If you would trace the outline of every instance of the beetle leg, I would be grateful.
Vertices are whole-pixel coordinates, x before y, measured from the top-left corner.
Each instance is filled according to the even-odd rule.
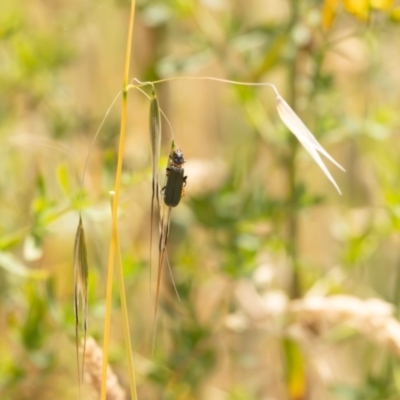
[[[184,176],[183,179],[183,185],[181,193],[181,197],[184,197],[185,193],[185,191],[184,187],[186,186],[187,182],[187,176]]]

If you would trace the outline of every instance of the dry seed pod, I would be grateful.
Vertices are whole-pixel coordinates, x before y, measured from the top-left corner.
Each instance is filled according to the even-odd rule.
[[[150,236],[150,255],[149,260],[150,266],[149,270],[150,286],[151,284],[151,279],[152,259],[151,255],[152,251],[153,214],[154,208],[154,197],[156,197],[158,208],[160,209],[159,193],[159,189],[158,168],[160,156],[161,136],[161,125],[160,110],[157,98],[153,89],[150,105],[149,122],[150,137],[151,141],[152,159],[152,188],[151,211]]]
[[[152,205],[153,207],[154,196],[155,194],[159,205],[159,195],[158,172],[158,166],[160,157],[161,137],[161,123],[160,110],[157,98],[153,90],[152,97],[150,103],[150,111],[149,120],[150,134],[152,153],[152,182],[153,186],[152,201]]]
[[[82,325],[84,333],[83,358],[85,355],[85,348],[87,329],[87,320],[88,298],[87,290],[88,286],[88,271],[87,254],[84,234],[84,230],[81,217],[80,215],[77,231],[75,236],[74,253],[74,300],[75,322],[76,348],[79,382],[81,382],[81,375],[78,352],[78,334],[80,319],[82,320]],[[82,309],[82,317],[80,318],[80,313]],[[83,372],[83,360],[82,361],[82,374]]]
[[[271,308],[257,292],[254,286],[246,282],[239,282],[234,293],[240,305],[239,313],[229,315],[226,321],[226,326],[233,330],[243,330],[257,326],[263,329],[270,329],[274,326],[278,328],[278,332],[284,333],[297,340],[303,341],[308,339],[311,331],[313,339],[321,333],[336,326],[349,326],[353,328],[372,342],[386,349],[400,358],[400,322],[393,316],[394,310],[393,305],[382,300],[374,298],[368,299],[362,299],[349,295],[337,295],[325,297],[311,296],[289,302],[281,301],[281,306]],[[278,325],[273,324],[278,321]]]
[[[161,232],[159,240],[159,256],[157,278],[156,295],[155,302],[153,320],[153,333],[152,346],[153,352],[155,347],[155,341],[157,320],[157,316],[159,296],[161,280],[162,270],[164,262],[164,256],[166,253],[166,249],[169,232],[170,219],[171,213],[171,207],[167,207],[163,203],[163,209],[160,230]],[[173,283],[175,288],[175,292],[176,290],[175,283]],[[172,282],[173,280],[172,273],[171,271]]]
[[[89,337],[86,346],[86,353],[83,354],[83,358],[85,369],[84,379],[95,391],[97,395],[100,395],[101,389],[103,354],[102,350],[93,338]],[[112,370],[109,365],[107,365],[106,384],[106,398],[109,400],[126,400],[126,395],[124,390],[120,385],[117,377]]]
[[[347,295],[337,295],[328,297],[307,297],[303,299],[293,301],[290,306],[290,313],[296,323],[306,327],[311,326],[319,327],[341,325],[347,325],[352,327],[376,344],[386,348],[394,354],[400,357],[400,323],[393,316],[393,305],[379,299],[369,299],[365,300]]]
[[[277,111],[282,121],[285,125],[296,137],[323,171],[325,175],[332,183],[340,194],[342,194],[337,184],[326,167],[319,154],[320,152],[339,168],[344,171],[346,170],[331,157],[320,144],[294,111],[282,97],[277,93],[276,99]]]

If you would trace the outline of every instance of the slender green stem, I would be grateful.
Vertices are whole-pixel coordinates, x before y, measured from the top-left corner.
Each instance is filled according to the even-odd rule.
[[[288,218],[288,252],[292,262],[293,273],[292,277],[291,296],[293,298],[301,297],[301,290],[300,275],[298,259],[298,218],[297,214],[298,210],[296,183],[296,157],[298,149],[298,142],[292,134],[289,139],[289,151],[287,167],[288,179],[288,187],[289,191],[288,196],[288,203],[289,207]],[[292,108],[296,111],[296,99],[297,97],[296,90],[297,68],[296,63],[297,51],[290,65],[289,76],[290,103],[292,104]],[[291,0],[291,7],[292,13],[290,25],[294,25],[297,21],[298,17],[298,4],[296,0]]]
[[[85,162],[81,178],[80,185],[80,195],[82,196],[84,181],[87,168],[92,151],[96,140],[111,110],[118,98],[121,94],[121,92],[119,92],[114,99],[111,104],[108,108],[96,132],[89,147],[89,150],[85,160]]]
[[[112,283],[115,252],[117,244],[117,214],[121,181],[123,156],[125,144],[126,125],[127,113],[127,92],[126,88],[129,78],[129,72],[131,53],[132,39],[134,23],[135,9],[135,0],[131,0],[131,5],[126,52],[122,94],[121,117],[118,156],[113,205],[112,210],[112,227],[109,253],[106,298],[106,311],[104,327],[103,359],[102,370],[101,395],[101,400],[106,400],[106,384],[109,347],[110,328],[112,293]]]
[[[297,213],[298,209],[296,183],[296,157],[298,149],[298,142],[294,136],[290,134],[289,141],[289,151],[287,168],[288,178],[288,187],[289,191],[288,196],[288,203],[289,207],[288,218],[288,252],[292,262],[293,273],[292,277],[291,296],[293,298],[297,298],[301,297],[301,290],[300,275],[298,261],[298,218]],[[296,72],[296,68],[294,65],[291,69],[290,78],[290,85],[291,91],[290,96],[293,109],[296,109],[296,93],[295,88]]]
[[[243,82],[224,79],[213,77],[208,76],[198,77],[183,76],[179,77],[174,77],[166,78],[150,82],[142,82],[136,79],[133,80],[137,82],[137,85],[131,84],[126,87],[127,90],[144,86],[150,85],[154,85],[173,81],[186,80],[207,80],[217,82],[230,84],[244,86],[250,86],[269,87],[273,89],[274,93],[278,96],[279,92],[274,84],[267,82]]]

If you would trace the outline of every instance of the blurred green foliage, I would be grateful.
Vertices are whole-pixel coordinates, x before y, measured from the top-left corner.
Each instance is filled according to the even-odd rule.
[[[361,338],[343,334],[340,341],[315,333],[315,351],[295,341],[270,321],[264,325],[231,329],[227,318],[243,313],[236,289],[241,282],[251,282],[262,296],[275,292],[288,301],[311,294],[350,294],[362,298],[377,297],[392,303],[397,313],[400,299],[399,251],[400,201],[399,115],[398,40],[399,5],[394,1],[221,1],[154,1],[138,0],[131,76],[143,80],[155,80],[171,76],[215,76],[249,82],[273,82],[329,152],[347,169],[346,174],[333,172],[344,193],[340,198],[279,120],[270,90],[236,87],[214,82],[172,82],[155,86],[161,106],[171,122],[177,143],[184,150],[188,180],[186,195],[172,214],[168,253],[181,301],[177,301],[166,267],[154,356],[150,352],[153,300],[149,298],[148,263],[151,188],[150,155],[147,126],[149,104],[145,96],[132,90],[129,95],[128,139],[124,161],[120,215],[120,234],[140,399],[355,399],[394,399],[400,397],[398,358]],[[94,134],[120,88],[130,2],[122,0],[2,2],[0,16],[0,138],[2,142],[0,188],[0,394],[1,400],[79,398],[74,342],[72,248],[78,217],[77,210],[82,209],[89,255],[89,333],[101,343],[103,326],[107,251],[110,235],[110,212],[108,192],[113,187],[119,126],[118,106],[112,108],[91,153],[82,189],[79,182]],[[124,387],[128,388],[118,290],[114,290],[110,360]],[[315,361],[319,357],[324,359],[332,380],[326,383]],[[170,144],[169,126],[163,121],[164,165]]]

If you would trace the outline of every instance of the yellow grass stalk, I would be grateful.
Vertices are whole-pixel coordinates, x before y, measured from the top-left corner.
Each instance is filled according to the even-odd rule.
[[[107,364],[109,349],[110,325],[112,294],[112,286],[113,270],[117,240],[117,213],[119,200],[122,169],[123,155],[125,144],[126,125],[127,113],[127,87],[129,79],[129,73],[133,32],[135,12],[135,0],[131,0],[131,6],[127,42],[123,80],[120,129],[118,157],[115,186],[114,192],[115,192],[112,210],[112,224],[110,246],[109,250],[108,271],[106,297],[106,311],[104,325],[104,335],[103,352],[105,361],[102,368],[101,396],[101,400],[106,400],[106,388]]]
[[[117,272],[120,294],[123,324],[124,338],[126,347],[126,351],[128,359],[129,378],[130,384],[131,396],[131,400],[137,400],[136,382],[135,375],[131,342],[130,334],[128,313],[124,281],[122,261],[120,247],[118,230],[116,233],[116,248],[117,268]],[[114,200],[114,192],[110,191],[111,203],[112,207]]]

